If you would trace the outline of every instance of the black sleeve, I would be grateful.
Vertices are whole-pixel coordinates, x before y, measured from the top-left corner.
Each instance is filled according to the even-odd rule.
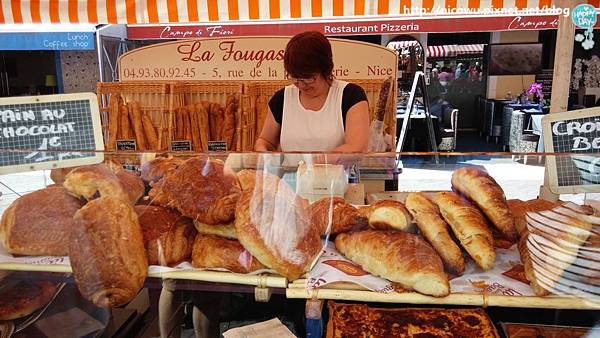
[[[269,101],[269,107],[271,111],[276,122],[281,125],[282,124],[282,120],[284,100],[284,88],[278,90],[271,98]]]
[[[361,86],[352,83],[348,83],[345,87],[343,92],[342,101],[342,115],[345,127],[346,121],[346,117],[348,110],[356,104],[362,101],[367,101],[367,97],[365,92]]]

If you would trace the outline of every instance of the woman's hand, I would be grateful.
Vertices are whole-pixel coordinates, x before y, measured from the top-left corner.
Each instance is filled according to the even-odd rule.
[[[269,108],[269,111],[264,122],[263,127],[259,136],[255,143],[254,148],[255,151],[276,151],[278,148],[281,128],[280,124],[276,122]]]

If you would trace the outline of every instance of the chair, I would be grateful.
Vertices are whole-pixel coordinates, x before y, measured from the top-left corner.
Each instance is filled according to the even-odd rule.
[[[530,131],[524,131],[523,128],[525,121],[525,113],[518,111],[513,111],[512,114],[510,128],[510,139],[509,143],[510,151],[514,153],[533,153],[537,152],[537,146],[539,139],[539,135],[535,135]],[[528,163],[526,154],[524,157],[524,164]],[[512,157],[513,161],[517,155],[513,155]]]
[[[478,119],[479,125],[478,123],[480,137],[481,136],[485,136],[486,126],[486,116],[485,112],[486,108],[486,99],[480,96],[478,98],[478,105],[477,109]]]
[[[501,141],[502,149],[505,150],[509,148],[510,140],[510,130],[511,124],[512,114],[514,110],[513,108],[504,106],[503,110],[502,119],[502,124]]]
[[[455,151],[457,143],[457,135],[458,127],[457,129],[458,117],[459,110],[450,108],[452,107],[447,107],[443,112],[442,124],[441,133],[441,141],[438,147],[438,151]]]

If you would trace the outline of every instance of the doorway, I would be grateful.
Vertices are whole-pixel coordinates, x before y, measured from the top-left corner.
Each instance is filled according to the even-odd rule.
[[[57,52],[53,51],[0,51],[0,97],[50,94],[54,94],[58,93],[58,82],[56,60],[57,56]]]

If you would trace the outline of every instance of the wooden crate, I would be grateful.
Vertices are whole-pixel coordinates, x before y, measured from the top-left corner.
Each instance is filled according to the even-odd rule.
[[[185,107],[205,101],[220,104],[224,109],[228,98],[232,96],[237,102],[237,108],[234,113],[235,117],[235,128],[234,141],[233,145],[229,151],[239,151],[242,147],[242,103],[243,84],[239,82],[225,81],[188,81],[186,82],[175,82],[171,83],[172,107],[168,120],[167,127],[171,139],[174,136],[175,124],[178,112],[181,107]],[[209,140],[210,130],[201,130],[203,140]],[[203,142],[202,147],[204,152],[208,151],[207,144]],[[217,128],[224,128],[222,125]],[[223,141],[221,140],[210,140],[213,141]],[[196,152],[200,149],[194,149]]]
[[[134,102],[138,102],[142,113],[149,116],[154,126],[158,132],[158,149],[147,149],[150,150],[164,150],[168,148],[166,124],[165,122],[170,110],[170,87],[169,83],[163,82],[152,82],[137,81],[133,82],[110,82],[104,83],[100,81],[97,85],[97,92],[100,110],[106,149],[114,149],[114,145],[110,145],[106,144],[109,138],[108,131],[109,107],[109,100],[112,95],[119,95],[125,103]]]

